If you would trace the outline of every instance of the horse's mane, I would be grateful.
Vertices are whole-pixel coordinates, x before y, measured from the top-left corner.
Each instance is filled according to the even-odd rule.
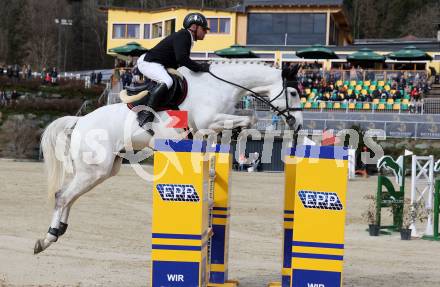
[[[212,64],[221,65],[229,65],[233,64],[235,65],[239,64],[246,65],[252,64],[253,65],[257,65],[271,67],[277,69],[279,69],[276,65],[268,63],[264,62],[266,61],[262,61],[255,59],[245,59],[241,58],[243,59],[212,59],[211,62]]]

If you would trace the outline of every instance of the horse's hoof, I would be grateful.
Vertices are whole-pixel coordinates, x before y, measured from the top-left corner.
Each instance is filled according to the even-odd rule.
[[[38,239],[35,244],[34,249],[34,254],[37,254],[43,251],[44,250],[43,246],[44,240],[40,239]]]

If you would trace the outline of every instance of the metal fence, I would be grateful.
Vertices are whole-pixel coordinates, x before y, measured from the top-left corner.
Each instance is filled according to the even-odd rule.
[[[425,98],[423,104],[423,112],[426,114],[440,114],[440,98]]]
[[[332,129],[337,132],[345,129],[349,129],[357,125],[366,131],[374,132],[375,134],[394,138],[431,139],[440,139],[440,115],[404,114],[395,114],[347,113],[322,112],[324,113],[304,112],[303,115],[304,120],[302,133],[310,134],[320,134],[323,130]],[[265,116],[260,112],[258,121],[253,128],[263,131],[282,130],[286,129],[285,124],[281,121],[269,118],[270,112]]]
[[[324,71],[316,69],[305,69],[301,75],[308,78],[312,75],[319,75],[327,80],[329,80],[331,76],[336,80],[348,81],[353,80],[360,81],[358,80],[367,81],[367,80],[374,81],[390,81],[404,77],[408,81],[412,82],[416,82],[423,79],[427,79],[427,74],[426,70],[366,70],[356,69],[355,73],[353,73],[349,70],[345,70],[333,69],[330,71]]]
[[[373,104],[369,101],[370,108],[367,109],[354,107],[354,108],[347,106],[347,108],[331,108],[323,107],[319,107],[313,108],[308,108],[303,110],[313,112],[324,112],[347,113],[389,113],[424,114],[440,114],[440,99],[431,99],[427,98],[417,102],[413,102],[409,104],[407,109],[404,109],[402,105],[394,107],[390,109],[385,108],[383,109],[373,108]],[[238,110],[245,110],[266,111],[270,110],[268,106],[264,103],[253,98],[249,96],[245,96],[241,101],[237,103],[236,108]],[[327,101],[324,103],[333,103],[333,105],[336,103],[342,103],[340,102],[335,102]],[[424,109],[427,105],[428,109]],[[361,104],[367,103],[366,101]]]

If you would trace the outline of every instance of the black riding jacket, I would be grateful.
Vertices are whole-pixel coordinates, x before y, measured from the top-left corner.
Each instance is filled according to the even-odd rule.
[[[200,64],[190,59],[190,52],[192,43],[191,36],[190,32],[186,29],[182,29],[177,32],[171,34],[161,41],[154,47],[146,53],[145,61],[151,62],[155,62],[161,64],[166,68],[172,68],[176,69],[181,66],[184,66],[195,72],[199,72],[202,68]]]

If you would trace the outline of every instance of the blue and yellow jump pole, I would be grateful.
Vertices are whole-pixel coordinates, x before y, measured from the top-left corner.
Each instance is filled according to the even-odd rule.
[[[237,281],[228,279],[229,236],[230,216],[230,198],[231,175],[232,165],[232,157],[230,145],[218,144],[213,147],[208,147],[211,158],[210,163],[215,162],[214,171],[215,169],[215,176],[212,182],[213,186],[214,202],[212,213],[212,225],[213,235],[211,240],[210,269],[210,278],[208,286],[215,286],[234,287],[238,285]]]
[[[236,282],[228,281],[228,259],[229,217],[229,174],[232,164],[229,147],[220,145],[213,147],[207,147],[204,141],[181,140],[179,141],[155,139],[153,195],[152,235],[152,287],[176,287],[237,286]]]
[[[342,278],[344,247],[344,231],[346,208],[346,199],[348,172],[348,151],[345,147],[323,146],[298,146],[289,150],[285,158],[285,193],[283,250],[282,287],[342,287]],[[271,283],[270,286],[280,286],[280,283]]]

